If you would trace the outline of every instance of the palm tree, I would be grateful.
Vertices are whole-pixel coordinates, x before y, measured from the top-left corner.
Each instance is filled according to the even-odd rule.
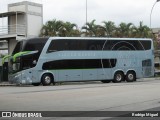
[[[98,27],[95,23],[96,20],[92,20],[89,24],[89,22],[85,23],[87,24],[83,26],[82,29],[82,30],[86,30],[83,32],[82,31],[82,35],[84,32],[85,36],[97,36],[97,27]]]
[[[66,37],[66,36],[69,37],[80,36],[81,33],[80,32],[78,29],[77,25],[73,23],[67,22],[63,23],[63,24],[60,30],[59,31],[59,36]]]
[[[143,22],[141,20],[140,23],[138,27],[137,29],[136,27],[136,37],[137,37],[141,38],[139,37],[144,38],[151,38],[154,36],[151,34],[151,30],[148,26],[144,25],[143,26]]]
[[[104,26],[98,25],[96,27],[96,36],[99,37],[105,37],[106,35],[106,33],[103,27]]]
[[[104,23],[104,26],[102,26],[103,31],[104,29],[105,35],[105,36],[112,37],[113,37],[114,33],[116,29],[115,23],[111,21],[106,22],[106,21],[101,22]]]
[[[80,32],[78,29],[77,25],[73,23],[60,21],[61,20],[57,21],[55,18],[54,20],[46,22],[46,24],[42,27],[40,36],[59,36],[63,37],[70,36],[80,36],[81,33]]]
[[[63,23],[62,21],[57,21],[55,18],[54,20],[46,22],[45,26],[44,24],[41,30],[40,36],[58,36],[60,28],[62,27]]]
[[[116,33],[114,34],[118,37],[130,37],[132,33],[132,29],[133,25],[134,24],[130,23],[127,24],[123,22],[121,23],[120,24],[118,28],[116,28]]]
[[[95,24],[95,21],[97,20],[92,20],[91,22],[87,22],[81,29],[81,32],[78,28],[76,24],[68,22],[64,22],[59,20],[54,19],[44,23],[46,24],[42,27],[40,36],[60,36],[64,37],[66,36],[70,37],[81,36],[81,34],[85,34],[85,36],[91,36],[102,37],[106,36],[111,37],[133,37],[138,38],[142,37],[149,38],[155,38],[153,34],[151,33],[151,29],[147,26],[142,24],[144,23],[141,20],[138,27],[135,26],[131,23],[123,23],[125,22],[120,23],[118,27],[115,26],[114,22],[110,21],[105,21],[101,22],[104,24],[103,26]]]

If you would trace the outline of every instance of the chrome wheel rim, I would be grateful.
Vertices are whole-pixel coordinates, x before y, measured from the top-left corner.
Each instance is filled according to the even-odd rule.
[[[122,77],[120,74],[117,74],[116,79],[117,81],[121,81]]]
[[[51,81],[51,78],[48,76],[45,77],[45,81],[48,85]]]
[[[129,74],[128,77],[129,80],[133,80],[134,78],[133,74]]]

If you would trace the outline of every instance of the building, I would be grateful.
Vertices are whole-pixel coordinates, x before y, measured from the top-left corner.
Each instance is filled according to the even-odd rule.
[[[152,31],[153,33],[156,37],[159,42],[160,42],[160,28],[152,28]]]
[[[152,28],[152,30],[153,34],[157,34],[160,33],[160,28]]]
[[[8,49],[8,54],[11,54],[17,42],[17,41],[22,40],[28,38],[35,37],[39,36],[40,32],[41,27],[42,29],[43,21],[43,7],[41,4],[25,1],[21,2],[9,4],[8,5],[8,12],[0,13],[0,19],[6,19],[8,24],[3,26],[4,25],[0,26],[0,41],[4,41],[5,44],[9,46],[6,49]],[[0,50],[5,49],[0,47]]]

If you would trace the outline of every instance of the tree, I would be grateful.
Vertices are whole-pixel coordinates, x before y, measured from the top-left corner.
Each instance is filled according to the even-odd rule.
[[[141,20],[138,27],[135,26],[131,23],[125,23],[123,22],[118,25],[118,27],[111,21],[103,21],[102,24],[104,25],[99,25],[95,24],[95,20],[90,21],[92,22],[88,22],[79,30],[77,25],[74,23],[68,22],[64,22],[59,20],[53,19],[53,20],[46,22],[46,24],[42,27],[40,36],[53,36],[70,37],[75,37],[83,35],[93,37],[107,37],[105,36],[112,37],[120,37],[145,38],[153,38],[154,40],[155,36],[151,33],[151,29],[147,26],[142,24],[144,23]]]
[[[69,36],[67,37],[76,36],[80,36],[81,33],[80,32],[78,29],[77,25],[73,23],[60,21],[61,20],[57,21],[55,18],[54,20],[46,22],[46,24],[42,27],[40,36],[58,36],[65,37]]]
[[[136,35],[134,36],[141,38],[152,38],[153,36],[151,33],[151,29],[147,26],[142,24],[144,23],[141,21],[140,22],[138,28],[135,28],[136,31]]]
[[[106,22],[106,21],[101,22],[105,25],[103,26],[102,27],[103,31],[104,29],[105,35],[105,36],[112,37],[114,36],[114,33],[116,29],[116,27],[114,23],[115,22],[110,21]]]
[[[84,32],[85,36],[90,36],[92,37],[93,36],[97,36],[97,27],[98,27],[95,23],[96,20],[92,20],[89,24],[89,22],[85,23],[87,24],[83,26],[82,29],[82,30],[86,30],[83,32],[82,31],[82,35]]]
[[[127,24],[123,22],[119,24],[118,28],[116,28],[115,36],[120,37],[131,37],[133,24],[131,23],[127,23]]]
[[[63,23],[63,24],[60,30],[59,31],[59,36],[64,37],[73,37],[80,36],[81,33],[80,32],[78,29],[77,25],[73,23],[67,22]]]
[[[44,24],[41,30],[40,36],[58,36],[59,35],[59,31],[61,28],[63,24],[63,22],[61,21],[57,21],[55,18],[54,20],[46,22],[45,26]]]

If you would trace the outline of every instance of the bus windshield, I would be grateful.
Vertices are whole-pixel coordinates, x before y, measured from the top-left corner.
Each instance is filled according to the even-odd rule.
[[[18,42],[14,50],[13,51],[12,56],[16,56],[11,59],[9,67],[10,69],[9,68],[10,73],[14,73],[19,71],[31,68],[36,66],[38,60],[42,50],[44,46],[47,41],[48,38],[33,38],[35,39],[30,39]]]

